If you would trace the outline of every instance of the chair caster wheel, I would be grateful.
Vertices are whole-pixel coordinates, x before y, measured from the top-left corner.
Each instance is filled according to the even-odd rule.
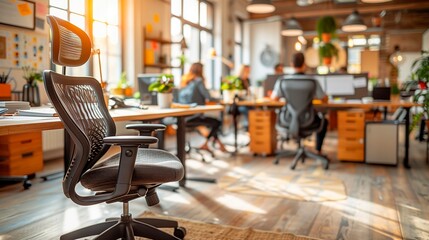
[[[327,165],[329,164],[325,165],[324,169],[327,170],[329,169],[329,165]]]
[[[296,168],[296,167],[297,166],[293,165],[290,167],[292,171],[293,170]]]
[[[23,183],[23,186],[25,190],[29,189],[32,185],[31,181],[27,180],[26,179]]]
[[[276,159],[273,163],[276,165],[280,164],[279,163],[279,159]]]
[[[180,239],[184,239],[184,238],[186,235],[186,229],[183,227],[178,227],[174,229],[174,236]]]

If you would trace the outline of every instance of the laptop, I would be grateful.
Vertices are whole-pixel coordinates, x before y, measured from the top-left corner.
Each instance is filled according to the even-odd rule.
[[[372,93],[373,101],[390,101],[391,88],[389,87],[374,87]]]

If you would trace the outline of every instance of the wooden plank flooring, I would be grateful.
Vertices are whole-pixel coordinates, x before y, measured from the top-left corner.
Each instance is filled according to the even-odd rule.
[[[404,169],[400,163],[397,167],[351,163],[343,163],[335,160],[335,150],[336,144],[335,133],[329,133],[325,148],[332,161],[329,171],[323,171],[320,163],[309,159],[304,165],[300,164],[294,172],[289,169],[290,159],[282,160],[279,165],[272,165],[273,158],[254,157],[244,149],[235,157],[216,152],[217,158],[206,163],[190,159],[187,163],[189,175],[208,177],[219,177],[229,171],[235,171],[257,173],[262,171],[275,174],[317,174],[341,179],[346,186],[348,198],[342,201],[322,202],[307,202],[278,198],[238,194],[224,191],[213,184],[189,181],[186,187],[175,193],[159,189],[160,205],[149,208],[152,212],[201,221],[243,227],[250,227],[265,230],[290,232],[301,235],[324,239],[429,239],[429,165],[425,164],[426,144],[413,141],[410,149],[412,170]],[[93,206],[78,206],[62,194],[61,179],[44,182],[39,179],[34,179],[32,188],[24,191],[19,183],[0,188],[0,240],[31,239],[58,239],[61,234],[75,229],[102,221],[107,217],[118,217],[123,207],[119,204],[101,204]],[[136,216],[148,210],[144,199],[138,199],[131,202],[131,212]],[[62,168],[61,160],[50,162],[46,165],[45,172]]]

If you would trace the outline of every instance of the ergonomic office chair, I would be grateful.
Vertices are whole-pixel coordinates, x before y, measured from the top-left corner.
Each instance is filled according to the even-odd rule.
[[[149,136],[115,136],[115,125],[109,113],[103,97],[101,85],[97,80],[91,77],[77,77],[67,76],[47,70],[43,74],[46,91],[74,144],[74,148],[71,154],[70,161],[62,182],[64,194],[74,202],[83,206],[104,203],[123,202],[123,212],[120,218],[108,219],[104,222],[83,228],[63,235],[60,239],[76,239],[95,235],[99,235],[94,239],[134,239],[134,235],[154,239],[183,239],[186,233],[185,229],[178,226],[176,221],[157,219],[132,218],[129,212],[129,201],[144,196],[149,207],[160,202],[155,189],[163,183],[177,181],[184,177],[184,169],[179,159],[170,153],[159,149],[147,149],[148,145],[157,142],[156,138]],[[52,30],[52,60],[55,64],[62,65],[64,74],[66,66],[79,66],[85,63],[91,55],[91,42],[85,32],[68,22],[52,16],[47,16],[48,22]],[[143,133],[150,132],[164,128],[165,126],[144,124],[131,126]],[[117,145],[121,146],[121,152],[100,162],[101,157],[107,152],[111,145]],[[84,195],[75,190],[78,183],[94,193]],[[174,228],[174,236],[161,231],[157,228]]]
[[[322,156],[313,153],[305,149],[303,141],[306,137],[310,136],[315,132],[320,131],[323,125],[324,118],[317,116],[318,113],[314,110],[312,102],[316,89],[316,80],[303,76],[295,76],[293,77],[286,77],[280,80],[280,89],[287,102],[278,115],[277,120],[277,130],[287,132],[289,136],[296,139],[298,144],[298,149],[296,152],[282,151],[277,154],[274,163],[277,165],[282,157],[291,156],[295,155],[294,159],[291,166],[291,170],[295,169],[299,160],[305,161],[305,158],[309,157],[315,159],[322,160],[325,164],[325,169],[329,169],[329,160]]]

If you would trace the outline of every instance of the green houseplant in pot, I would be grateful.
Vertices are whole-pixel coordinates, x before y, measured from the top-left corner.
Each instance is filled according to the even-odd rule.
[[[29,66],[24,66],[23,68],[22,66],[23,73],[23,77],[26,81],[26,84],[24,84],[22,92],[22,100],[25,101],[29,102],[31,107],[40,106],[40,104],[41,106],[39,89],[37,85],[37,82],[43,82],[42,73],[40,72],[36,69]]]
[[[415,93],[413,97],[413,101],[417,103],[421,104],[421,111],[419,111],[413,116],[413,120],[411,126],[411,130],[417,125],[422,117],[425,116],[426,121],[426,125],[429,129],[429,92],[428,88],[429,76],[429,51],[422,51],[422,56],[413,62],[411,69],[411,80],[403,84],[407,91],[414,87]]]
[[[322,43],[319,47],[319,55],[320,59],[324,66],[325,65],[330,65],[332,61],[332,57],[338,57],[338,49],[331,43]]]
[[[335,37],[335,33],[337,27],[335,19],[331,16],[326,16],[319,18],[316,25],[316,29],[320,40],[325,43],[329,43],[331,39],[331,38]]]
[[[154,91],[157,92],[157,98],[158,106],[161,108],[170,108],[171,105],[173,100],[173,96],[172,92],[174,87],[174,78],[172,74],[161,74],[156,81],[150,84],[148,88],[149,91],[152,92]]]
[[[244,89],[242,81],[236,76],[228,75],[230,76],[227,76],[222,80],[221,87],[223,99],[224,102],[227,103],[233,102],[234,97],[236,94],[240,95],[242,90]]]

